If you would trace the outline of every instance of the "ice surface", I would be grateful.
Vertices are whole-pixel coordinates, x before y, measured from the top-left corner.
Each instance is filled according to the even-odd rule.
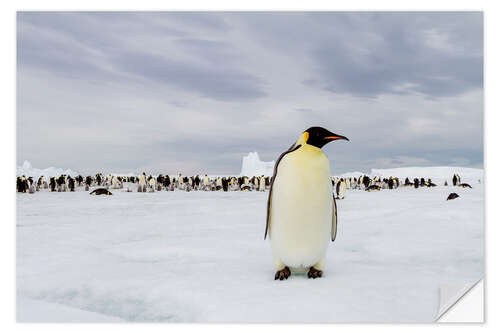
[[[270,247],[264,236],[267,192],[165,192],[145,193],[113,191],[114,196],[91,196],[79,188],[75,193],[39,192],[32,194],[17,193],[17,267],[18,321],[101,321],[88,314],[98,314],[102,320],[192,322],[432,322],[438,315],[441,285],[472,283],[483,277],[484,213],[483,184],[462,174],[462,181],[472,185],[472,189],[439,186],[434,188],[403,188],[373,192],[349,190],[345,199],[337,201],[339,224],[336,242],[330,244],[323,278],[312,280],[303,275],[294,275],[286,281],[275,281]],[[53,304],[62,307],[85,311],[83,317],[53,308]],[[457,200],[445,201],[451,191],[461,195]]]
[[[106,323],[113,322],[124,322],[121,319],[100,314],[88,311],[81,310],[71,307],[62,305],[55,303],[51,303],[22,297],[18,297],[16,301],[17,313],[17,320],[20,322],[71,322],[75,323],[80,322]]]
[[[255,176],[262,176],[260,175],[268,176],[272,176],[274,168],[275,161],[265,162],[261,161],[257,152],[250,152],[248,155],[243,157],[242,162],[242,166],[240,176],[248,176],[250,177]]]

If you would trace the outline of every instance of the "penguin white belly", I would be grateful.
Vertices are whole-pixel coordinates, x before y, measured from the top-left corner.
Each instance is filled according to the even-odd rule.
[[[290,268],[304,269],[312,266],[324,258],[330,238],[332,219],[333,190],[330,178],[330,171],[329,162],[325,155],[319,150],[304,147],[304,150],[291,153],[285,156],[279,164],[276,178],[273,185],[271,212],[270,238],[274,257]]]
[[[264,191],[265,189],[265,181],[262,177],[262,179],[260,179],[259,186],[259,191]]]
[[[345,182],[341,182],[339,188],[338,198],[340,199],[344,199],[345,198],[346,190],[346,186]]]

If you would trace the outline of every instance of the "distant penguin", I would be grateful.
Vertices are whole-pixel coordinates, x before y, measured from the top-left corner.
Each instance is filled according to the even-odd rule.
[[[224,192],[227,192],[229,188],[229,180],[224,177],[221,179],[222,187]]]
[[[112,176],[111,179],[112,188],[114,189],[118,189],[119,188],[119,184],[118,177],[116,176]]]
[[[87,176],[85,179],[85,191],[88,191],[89,190],[92,183],[92,178],[91,176]]]
[[[229,182],[229,190],[232,191],[238,191],[239,189],[238,180],[234,177],[232,177]]]
[[[57,179],[56,182],[58,186],[57,190],[59,191],[57,192],[62,192],[66,191],[66,181],[64,175],[60,175]]]
[[[203,178],[203,190],[208,191],[209,189],[209,183],[210,185],[209,179],[206,173]]]
[[[57,191],[56,190],[56,182],[55,177],[50,177],[49,186],[51,192]]]
[[[156,179],[153,177],[151,177],[149,181],[150,191],[151,192],[155,192],[156,184]]]
[[[96,189],[91,192],[90,191],[90,195],[112,195],[112,193],[106,189],[104,188],[99,188],[97,189]]]
[[[156,189],[159,191],[161,191],[163,183],[164,183],[164,179],[163,175],[160,174],[156,179]]]
[[[24,178],[24,176],[20,177],[17,177],[16,180],[16,186],[17,192],[21,193],[25,193],[26,191],[26,187],[27,183]]]
[[[459,197],[459,195],[455,193],[450,193],[446,200],[449,201],[447,200],[452,200]]]
[[[138,192],[146,192],[146,176],[144,171],[140,177],[138,185]]]
[[[370,185],[371,180],[370,179],[369,177],[365,175],[364,177],[363,175],[363,184],[365,189],[369,187]]]
[[[161,185],[163,185],[164,181],[164,177],[161,173],[160,175],[158,175],[156,179],[157,187],[157,188]]]
[[[394,179],[391,177],[390,177],[387,183],[388,183],[388,188],[390,189],[394,189],[395,185],[394,187],[395,183],[394,185]]]
[[[291,275],[291,271],[308,271],[308,278],[317,278],[322,276],[325,263],[325,256],[329,240],[334,241],[336,236],[337,228],[337,217],[335,200],[331,181],[330,162],[320,148],[332,141],[340,139],[349,140],[345,137],[335,134],[321,127],[312,127],[302,133],[296,142],[285,152],[278,159],[275,165],[273,179],[268,197],[266,229],[264,239],[269,232],[276,271],[275,279],[285,280]]]
[[[266,181],[264,176],[263,175],[259,178],[259,182],[258,191],[262,191],[261,192],[265,191],[266,187]]]
[[[270,176],[266,177],[265,178],[265,182],[266,190],[269,186],[270,188],[271,182],[271,178],[273,177],[268,177]]]
[[[371,185],[364,190],[370,192],[375,191],[380,191],[381,187],[378,185]]]
[[[419,187],[419,180],[420,179],[416,178],[414,180],[414,187],[417,188]]]
[[[454,186],[458,185],[457,184],[458,179],[456,174],[454,174],[453,177],[452,181],[453,185]]]
[[[430,178],[429,178],[426,184],[428,187],[433,187],[437,186],[435,183],[434,184]]]
[[[82,186],[83,181],[83,177],[80,175],[79,174],[76,178],[77,184],[78,186]]]
[[[337,199],[341,200],[345,198],[346,190],[347,190],[347,186],[343,178],[342,177],[336,185],[336,193]]]
[[[446,180],[445,179],[444,186],[448,186],[448,184]]]
[[[75,180],[71,177],[69,177],[68,183],[68,187],[71,192],[74,192],[75,190]]]
[[[462,183],[458,185],[459,187],[466,188],[473,188],[468,184],[466,183]]]
[[[43,188],[45,182],[43,174],[42,177],[41,175],[37,181],[37,183],[36,190],[38,191]]]
[[[33,194],[36,192],[36,188],[33,181],[32,177],[28,177],[27,181],[28,193]]]

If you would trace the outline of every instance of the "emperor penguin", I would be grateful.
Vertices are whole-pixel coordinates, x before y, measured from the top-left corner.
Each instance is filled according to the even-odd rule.
[[[203,179],[203,190],[207,191],[209,186],[209,179],[207,175],[205,173],[205,175]]]
[[[330,164],[328,159],[321,148],[329,142],[340,139],[349,140],[344,136],[335,134],[321,127],[311,127],[302,133],[294,144],[286,151],[280,155],[275,165],[267,205],[267,219],[264,239],[269,235],[276,270],[275,279],[286,279],[294,272],[308,272],[308,278],[318,278],[322,276],[325,263],[325,258],[329,240],[334,241],[337,233],[337,219],[336,204],[331,179]]]
[[[259,188],[258,184],[259,186],[259,178],[256,176],[254,176],[253,181],[253,185],[255,189],[258,189]]]
[[[343,200],[345,197],[347,187],[345,182],[343,178],[342,177],[336,185],[336,189],[337,199]]]
[[[138,187],[138,192],[146,192],[146,176],[144,171],[140,177]]]
[[[265,190],[265,179],[264,175],[260,175],[262,176],[259,179],[259,185],[258,190],[262,192],[266,191]]]
[[[150,188],[149,192],[155,192],[156,185],[156,181],[155,177],[151,177],[153,178],[149,179],[149,184]]]
[[[221,191],[223,187],[222,186],[222,178],[220,177],[216,177],[216,190],[220,191],[220,189]]]
[[[113,175],[111,179],[112,187],[113,189],[117,189],[119,188],[119,184],[117,176]]]

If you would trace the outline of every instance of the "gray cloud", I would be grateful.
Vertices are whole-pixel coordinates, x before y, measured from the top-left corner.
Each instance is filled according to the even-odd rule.
[[[31,66],[45,69],[56,73],[85,79],[118,80],[129,79],[128,74],[144,79],[171,85],[197,92],[206,97],[222,100],[256,99],[266,95],[261,88],[263,81],[249,74],[237,67],[228,66],[228,60],[237,54],[231,54],[228,45],[222,42],[199,39],[176,39],[184,33],[163,26],[159,29],[157,25],[151,24],[151,31],[145,30],[143,25],[148,23],[147,16],[131,13],[116,14],[104,13],[19,13],[18,40],[18,66]],[[187,62],[171,58],[169,52],[161,52],[155,45],[149,50],[123,42],[125,32],[127,38],[140,38],[147,33],[157,37],[159,42],[168,42],[167,36],[174,37],[170,41],[184,47],[191,55],[200,58],[203,62]],[[185,19],[189,22],[195,22],[204,27],[208,26],[220,29],[226,26],[211,16],[193,13],[184,13],[180,15],[168,15],[166,19],[170,18]],[[158,14],[149,14],[151,20],[161,18]]]
[[[259,87],[261,80],[248,74],[237,70],[229,69],[222,70],[213,68],[180,62],[170,60],[164,57],[141,53],[125,54],[115,58],[113,62],[116,67],[124,72],[161,83],[176,86],[181,89],[191,91],[195,91],[206,97],[210,97],[219,100],[238,100],[253,99],[265,96],[265,94]]]
[[[102,12],[19,12],[17,19],[17,144],[18,164],[27,158],[35,167],[62,166],[89,173],[101,170],[127,172],[141,169],[167,172],[238,173],[242,155],[255,149],[265,161],[275,159],[308,126],[319,125],[348,136],[352,141],[327,145],[324,150],[330,158],[335,172],[414,165],[448,165],[481,166],[483,162],[483,38],[483,13],[398,13],[330,13],[274,12],[270,13]]]

